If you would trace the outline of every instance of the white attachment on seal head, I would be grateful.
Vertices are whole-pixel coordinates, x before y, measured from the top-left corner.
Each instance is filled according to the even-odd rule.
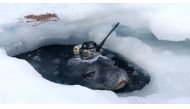
[[[79,57],[75,57],[70,59],[69,61],[68,59],[67,65],[78,65],[80,63],[86,63],[90,64],[98,60],[98,58],[101,58],[99,57],[106,59],[110,59],[108,57],[100,55],[96,56],[95,58],[89,59],[86,60]]]

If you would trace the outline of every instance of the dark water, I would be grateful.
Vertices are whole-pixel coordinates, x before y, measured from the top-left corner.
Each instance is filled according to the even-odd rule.
[[[61,73],[59,69],[64,65],[65,65],[69,58],[73,57],[73,53],[72,50],[74,45],[51,45],[49,46],[45,46],[32,51],[20,54],[15,56],[16,57],[20,59],[24,59],[30,63],[44,78],[53,82],[63,84],[61,80],[63,80],[62,79],[60,75]],[[117,66],[124,69],[128,74],[131,79],[131,81],[129,85],[128,85],[124,88],[116,92],[129,92],[143,88],[145,85],[149,83],[150,79],[149,75],[146,73],[144,73],[143,69],[141,69],[136,66],[132,63],[129,62],[123,58],[118,54],[106,49],[105,49],[102,55],[106,56],[110,58],[115,61]],[[135,70],[136,72],[133,71]]]

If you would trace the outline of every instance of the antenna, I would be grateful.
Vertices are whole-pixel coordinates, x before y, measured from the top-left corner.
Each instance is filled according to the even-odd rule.
[[[112,29],[108,34],[103,40],[97,47],[96,50],[99,51],[100,51],[100,50],[104,44],[106,40],[115,29],[117,26],[118,28],[119,23],[119,21],[114,27],[113,29],[112,27]]]

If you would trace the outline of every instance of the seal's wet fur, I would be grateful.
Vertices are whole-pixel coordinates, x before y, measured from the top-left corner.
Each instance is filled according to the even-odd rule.
[[[77,73],[79,69],[81,67],[77,66],[74,70],[73,66],[70,70],[68,66],[68,60],[72,58],[73,56],[72,50],[74,45],[49,45],[51,46],[46,46],[42,47],[30,52],[20,54],[15,56],[16,57],[18,58],[27,60],[43,77],[53,82],[64,84],[74,85],[77,84],[85,86],[94,89],[102,89],[113,90],[116,92],[130,92],[136,90],[142,89],[145,85],[149,83],[150,79],[149,75],[141,69],[132,63],[129,62],[123,58],[118,54],[106,49],[104,51],[102,55],[105,56],[109,56],[107,55],[112,54],[115,56],[111,59],[116,62],[115,63],[116,65],[110,63],[111,61],[106,62],[106,60],[100,58],[100,62],[98,60],[98,64],[98,65],[94,63],[96,69],[97,68],[101,68],[97,66],[105,66],[106,67],[102,67],[101,71],[105,70],[107,68],[106,65],[112,69],[110,71],[115,70],[110,74],[113,74],[113,76],[108,76],[107,80],[106,80],[107,82],[109,78],[109,83],[103,82],[102,81],[106,79],[99,79],[100,78],[102,78],[104,73],[99,72],[99,77],[95,77],[98,78],[98,79],[87,79],[88,81],[81,77],[86,76],[80,73]],[[124,87],[119,90],[115,90],[113,89],[115,84],[114,80],[119,78],[119,76],[116,79],[117,75],[121,75],[124,73],[122,72],[125,72],[127,76],[127,83]],[[91,71],[94,68],[93,65],[88,66],[88,64],[86,65],[82,65],[86,67],[83,68],[90,68]],[[96,84],[92,83],[92,80],[96,83],[106,83],[104,84]],[[75,75],[69,72],[75,72],[74,74],[81,74],[79,75]],[[117,73],[118,68],[120,73],[117,74]],[[101,65],[99,63],[103,63]],[[83,70],[80,69],[82,72]],[[109,73],[105,74],[108,75]],[[104,88],[101,87],[103,86]]]

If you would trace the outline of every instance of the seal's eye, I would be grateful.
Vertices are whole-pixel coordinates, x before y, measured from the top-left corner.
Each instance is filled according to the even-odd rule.
[[[92,71],[90,72],[89,72],[83,75],[84,78],[88,79],[92,79],[95,74],[95,73],[96,72]]]

